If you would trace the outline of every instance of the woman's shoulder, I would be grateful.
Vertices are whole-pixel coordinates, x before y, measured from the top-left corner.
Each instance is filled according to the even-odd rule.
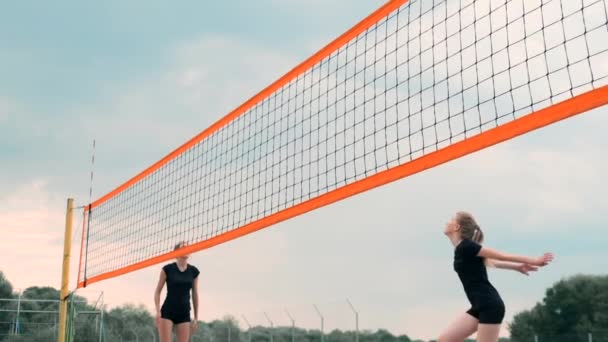
[[[468,239],[464,238],[455,248],[456,252],[465,252],[465,253],[472,250],[477,250],[481,248],[480,244],[470,239]]]
[[[169,263],[164,265],[162,268],[165,272],[167,272],[171,270],[175,265],[174,261],[173,263]]]
[[[200,273],[199,269],[195,266],[191,264],[189,264],[190,269],[191,269],[195,276],[196,277],[199,273],[200,275]]]

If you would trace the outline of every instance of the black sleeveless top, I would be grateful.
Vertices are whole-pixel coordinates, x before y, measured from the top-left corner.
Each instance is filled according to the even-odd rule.
[[[163,269],[166,275],[167,291],[167,295],[162,308],[173,312],[175,311],[190,310],[190,290],[192,289],[194,280],[200,273],[196,267],[188,264],[185,271],[181,272],[175,262],[170,264],[165,265]]]

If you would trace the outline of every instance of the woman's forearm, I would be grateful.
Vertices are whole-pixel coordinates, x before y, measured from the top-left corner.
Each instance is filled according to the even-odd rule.
[[[512,263],[529,264],[536,264],[538,263],[537,258],[525,256],[515,255],[508,255],[507,254],[508,258],[504,260]]]
[[[154,300],[156,311],[156,313],[159,313],[160,311],[160,293],[157,291],[156,290],[154,296]]]
[[[192,297],[193,302],[194,314],[194,319],[197,320],[198,320],[198,315],[199,301],[198,294],[196,293],[194,293]]]
[[[501,262],[507,262],[524,264],[537,265],[539,264],[539,260],[540,259],[526,256],[515,255],[506,253],[496,250],[484,247],[480,251],[478,255],[486,258],[495,260]]]
[[[517,269],[520,265],[521,264],[508,262],[492,260],[492,264],[495,268],[509,270],[517,270]]]

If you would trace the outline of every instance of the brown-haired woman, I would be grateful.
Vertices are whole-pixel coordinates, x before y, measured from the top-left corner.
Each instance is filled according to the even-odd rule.
[[[536,271],[539,267],[548,265],[553,259],[553,254],[547,253],[539,257],[528,257],[509,254],[482,246],[484,235],[481,229],[471,214],[464,212],[457,212],[445,226],[444,233],[455,247],[454,258],[454,269],[460,278],[471,307],[468,311],[457,318],[439,337],[438,342],[460,342],[477,331],[477,342],[498,342],[500,329],[505,312],[505,306],[498,292],[491,284],[488,279],[486,266],[491,266],[502,269],[514,270],[526,275],[531,271]]]

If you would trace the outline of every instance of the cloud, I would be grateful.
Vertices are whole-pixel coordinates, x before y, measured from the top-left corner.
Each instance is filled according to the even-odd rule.
[[[8,101],[2,98],[0,98],[0,123],[1,123],[9,118],[9,113],[13,110],[12,107],[8,102]]]
[[[3,203],[2,208],[2,216],[0,219],[0,224],[7,230],[12,232],[24,229],[34,232],[42,230],[48,227],[47,221],[54,222],[59,218],[49,205],[55,198],[46,191],[46,181],[40,180],[33,180],[30,183],[23,185],[13,193],[3,195],[0,199]]]
[[[61,270],[61,259],[63,243],[63,232],[65,213],[65,199],[61,199],[47,191],[47,183],[43,180],[33,180],[28,183],[20,186],[13,192],[0,197],[0,226],[3,232],[0,248],[3,252],[3,264],[2,269],[15,288],[22,289],[31,286],[51,285],[55,286],[60,282]]]
[[[607,169],[603,156],[606,145],[602,139],[606,113],[604,109],[475,154],[291,220],[193,256],[192,262],[202,270],[203,305],[202,318],[208,320],[227,314],[252,313],[252,324],[266,324],[260,312],[266,310],[280,323],[287,325],[284,306],[293,311],[299,325],[315,328],[319,324],[310,304],[317,303],[327,315],[327,328],[352,328],[352,314],[344,299],[349,297],[361,312],[362,327],[374,329],[381,326],[416,337],[433,337],[452,316],[466,308],[466,302],[451,266],[451,248],[441,233],[442,226],[454,210],[467,209],[478,215],[492,243],[535,253],[547,235],[559,230],[566,242],[573,234],[586,233],[587,242],[600,233],[587,226],[601,221],[608,204],[598,193],[606,192],[601,177]],[[107,105],[76,109],[80,115],[73,126],[60,133],[66,136],[75,133],[88,143],[90,137],[99,138],[95,193],[104,193],[203,129],[289,70],[299,59],[289,53],[228,36],[205,37],[176,46],[168,69],[119,87]],[[17,287],[58,283],[65,200],[51,193],[46,182],[30,180],[27,185],[1,199],[2,214],[0,224],[9,228],[8,238],[1,245],[7,252],[7,275]],[[157,266],[92,285],[90,290],[104,290],[110,307],[130,302],[144,303],[152,310],[152,293],[160,267]],[[533,294],[506,290],[511,312],[531,306],[557,276],[578,271],[575,263],[535,278]],[[497,277],[497,284],[506,287],[519,283],[511,278]],[[582,222],[574,233],[563,221]],[[579,262],[601,259],[601,254],[579,258]],[[27,266],[39,271],[30,277],[22,274]],[[525,243],[535,243],[532,247],[519,247]]]
[[[273,82],[288,71],[296,63],[297,59],[282,52],[256,45],[246,41],[229,37],[215,36],[210,36],[183,44],[177,48],[176,57],[176,64],[169,73],[169,80],[177,86],[176,90],[180,100],[196,111],[218,108],[221,112],[209,113],[216,117],[220,116],[242,103]]]
[[[442,225],[452,212],[463,207],[473,211],[487,228],[489,240],[499,247],[509,245],[511,253],[538,252],[547,234],[555,233],[557,221],[583,219],[587,222],[598,222],[608,205],[605,201],[598,201],[596,215],[580,209],[579,199],[593,197],[597,187],[596,178],[606,165],[599,156],[604,146],[594,144],[595,138],[575,134],[560,143],[559,153],[549,145],[531,143],[533,136],[512,141],[395,183],[346,200],[195,255],[191,261],[203,271],[202,285],[207,311],[202,315],[206,319],[231,314],[239,318],[243,312],[253,324],[267,324],[261,312],[267,311],[276,324],[287,324],[284,307],[297,318],[298,325],[314,328],[319,324],[311,305],[316,302],[327,315],[326,328],[352,328],[352,314],[344,300],[350,297],[361,314],[361,327],[368,328],[383,327],[415,337],[431,338],[456,315],[468,307],[457,279],[451,268],[451,248],[441,233]],[[510,307],[507,321],[518,311],[529,307],[542,298],[543,290],[564,274],[578,273],[580,260],[597,260],[597,255],[575,259],[566,258],[552,268],[526,279],[527,290],[522,293],[518,274],[492,272],[491,276]],[[158,269],[148,270],[114,280],[112,287],[139,279],[138,286],[151,288]],[[554,204],[539,200],[548,193],[573,198],[577,205]],[[129,298],[152,305],[144,291]],[[535,240],[536,248],[518,247],[524,240]],[[516,241],[514,246],[497,240],[496,236],[507,237]],[[597,112],[578,122],[595,121],[603,112]],[[541,134],[548,135],[559,133],[559,127],[549,127]],[[587,238],[594,238],[590,228],[580,227],[576,234],[587,231]],[[573,233],[558,225],[567,241]],[[508,217],[508,230],[503,230],[502,217]],[[570,128],[583,132],[575,121]],[[110,297],[121,297],[117,289]],[[107,288],[108,283],[92,285]]]
[[[126,180],[126,175],[130,176],[136,174],[215,122],[290,69],[296,59],[281,51],[257,46],[244,40],[228,36],[205,36],[199,39],[171,46],[167,54],[171,57],[166,69],[118,85],[113,89],[114,93],[104,104],[74,109],[74,122],[78,128],[60,129],[64,135],[76,133],[76,141],[85,142],[89,151],[91,139],[96,138],[97,142],[95,189],[95,198],[107,192]]]
[[[462,162],[466,172],[479,174],[474,186],[485,192],[494,192],[486,195],[496,198],[497,204],[518,208],[523,215],[517,218],[518,228],[513,228],[518,231],[524,227],[547,227],[558,222],[568,215],[579,215],[590,209],[590,198],[594,198],[595,189],[601,182],[601,176],[608,168],[608,164],[599,157],[602,147],[583,142],[575,142],[564,149],[556,149],[548,145],[532,145],[521,143],[506,143],[510,146],[495,147],[480,155],[467,158],[471,163]],[[605,200],[597,199],[603,207],[607,204]]]
[[[465,209],[475,212],[487,231],[490,240],[498,247],[509,247],[514,252],[538,252],[547,234],[560,231],[566,241],[572,232],[563,221],[598,222],[608,203],[595,195],[607,164],[600,156],[605,147],[599,128],[605,119],[604,108],[549,127],[358,196],[346,200],[195,255],[191,261],[203,271],[202,285],[205,303],[204,319],[218,318],[228,313],[240,318],[240,313],[245,313],[252,324],[266,324],[261,312],[266,311],[278,322],[286,323],[282,308],[287,307],[298,319],[297,323],[314,329],[318,323],[310,307],[313,302],[327,309],[328,319],[327,328],[352,328],[350,312],[344,301],[348,296],[362,313],[362,327],[375,328],[381,326],[416,337],[430,338],[436,335],[439,321],[447,324],[454,314],[466,309],[467,305],[456,277],[450,267],[451,253],[449,244],[440,233],[443,224],[454,210]],[[159,267],[151,268],[93,285],[93,289],[105,289],[110,305],[118,305],[126,299],[122,291],[126,282],[138,289],[127,294],[130,301],[143,302],[152,310],[150,296]],[[510,289],[518,280],[511,276],[497,276],[496,285],[503,288],[511,315],[542,298],[542,291],[556,279],[556,275],[577,272],[577,266],[569,265],[531,279],[534,288],[524,293]],[[529,241],[540,245],[530,248],[517,245]],[[595,234],[592,229],[583,227],[590,239]],[[589,212],[589,198],[595,203]],[[506,238],[516,242],[500,241]]]

